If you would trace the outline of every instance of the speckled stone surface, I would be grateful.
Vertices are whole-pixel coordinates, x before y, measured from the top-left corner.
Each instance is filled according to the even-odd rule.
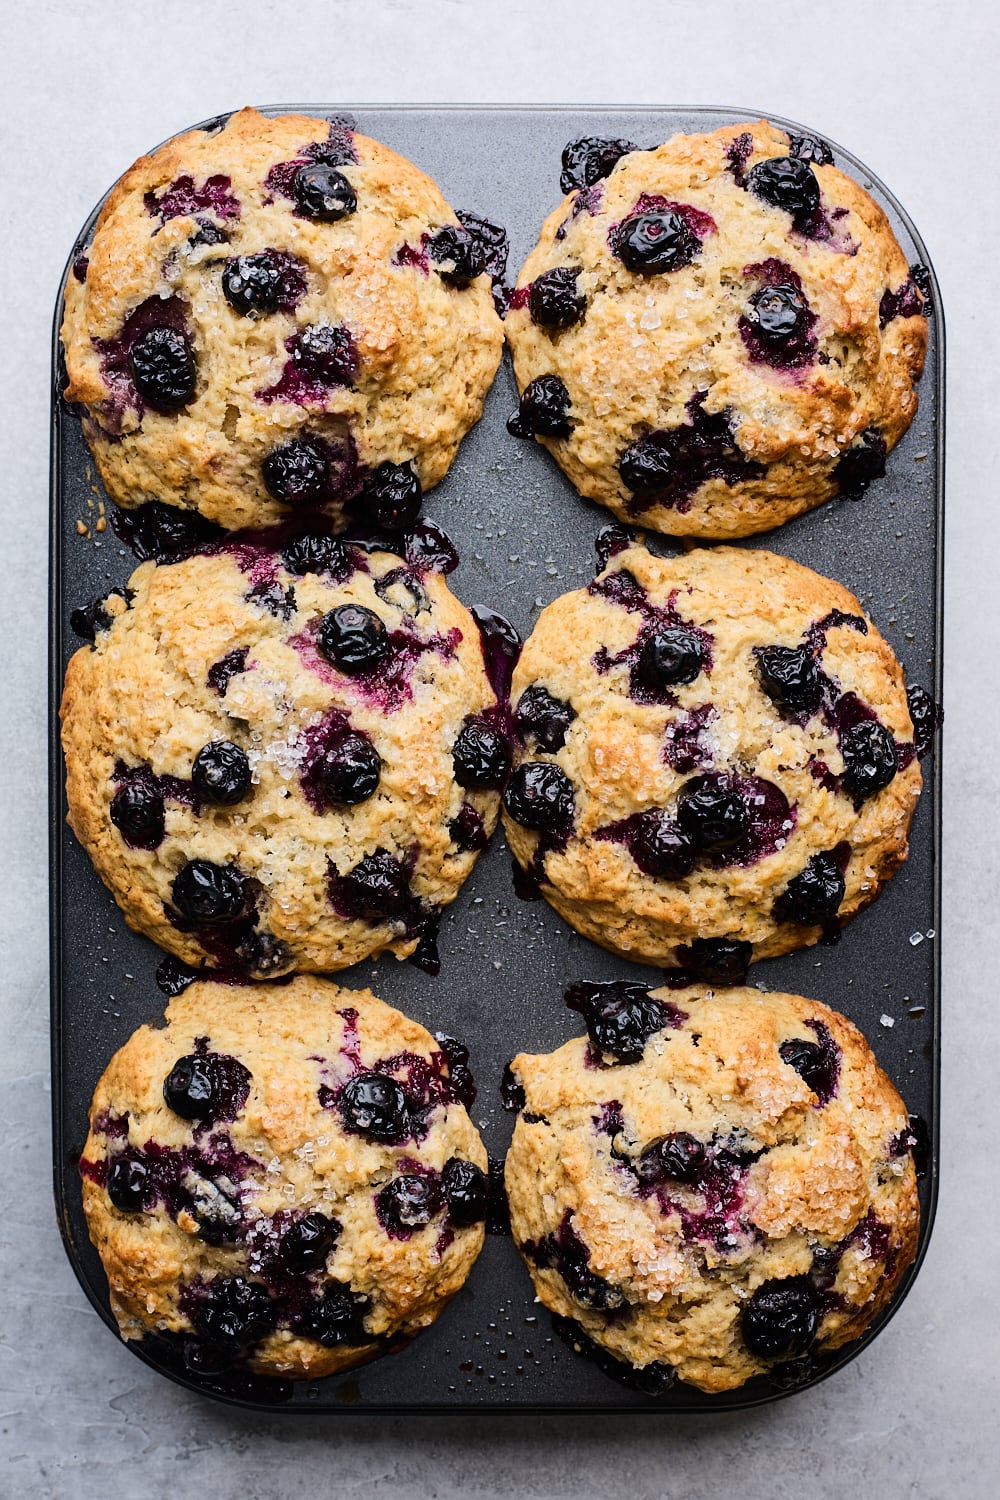
[[[175,0],[168,23],[159,4],[87,8],[51,0],[42,8],[5,11],[5,349],[0,371],[5,520],[3,791],[0,1149],[5,1189],[0,1244],[5,1311],[0,1348],[0,1493],[28,1500],[126,1493],[134,1500],[192,1492],[233,1500],[358,1493],[366,1499],[514,1495],[530,1499],[741,1495],[741,1500],[834,1500],[851,1493],[929,1500],[979,1500],[995,1493],[1000,1334],[992,1303],[1000,1262],[995,1166],[996,906],[984,898],[1000,881],[996,833],[1000,709],[983,684],[998,650],[993,432],[1000,389],[994,266],[1000,211],[987,183],[993,145],[992,72],[1000,21],[974,0],[939,6],[845,0],[835,16],[780,0],[752,22],[723,0],[670,6],[636,0],[623,23],[616,8],[586,0],[484,5],[471,0],[303,0],[294,10],[261,0],[241,6],[236,36],[231,4]],[[57,1238],[49,1187],[44,740],[48,341],[52,302],[67,248],[92,203],[143,148],[193,120],[243,102],[333,97],[349,100],[685,103],[733,103],[803,119],[853,149],[887,180],[922,229],[941,281],[949,324],[949,471],[942,1190],[935,1233],[918,1283],[890,1327],[864,1356],[820,1388],[764,1410],[717,1418],[386,1418],[270,1419],[213,1406],[166,1384],[115,1343],[80,1292]]]

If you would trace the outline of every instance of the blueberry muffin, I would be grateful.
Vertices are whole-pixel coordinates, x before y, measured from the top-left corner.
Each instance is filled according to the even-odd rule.
[[[466,432],[478,419],[502,352],[502,327],[493,303],[490,272],[502,269],[507,244],[502,231],[475,216],[456,217],[433,181],[400,156],[342,123],[294,114],[272,119],[245,108],[222,124],[178,136],[132,167],[109,194],[89,244],[68,277],[62,335],[69,381],[66,398],[83,406],[85,433],[110,498],[128,508],[153,498],[198,512],[230,529],[268,524],[307,506],[339,521],[348,507],[386,521],[418,510],[422,491],[443,479]]]
[[[612,529],[602,545],[619,547],[589,587],[561,596],[542,612],[514,672],[511,699],[519,743],[505,797],[505,829],[523,878],[581,933],[624,957],[682,969],[709,982],[740,981],[751,958],[773,957],[830,936],[875,895],[906,856],[908,832],[922,781],[902,671],[890,648],[847,589],[790,560],[765,552],[719,547],[664,560]]]
[[[834,166],[828,146],[760,122],[674,139],[645,151],[626,141],[581,140],[564,154],[563,201],[548,218],[519,278],[506,326],[522,400],[511,431],[541,441],[582,494],[651,528],[677,535],[726,539],[766,530],[837,495],[855,499],[884,471],[886,456],[912,421],[927,343],[926,268],[909,268],[884,212],[860,186]]]
[[[69,661],[62,708],[69,822],[132,926],[186,962],[269,976],[292,970],[335,971],[386,949],[433,965],[437,913],[454,898],[496,823],[509,752],[476,621],[437,573],[383,550],[364,551],[330,536],[308,534],[275,549],[267,539],[216,544],[173,564],[142,563],[124,589],[80,612],[76,622],[95,637]]]
[[[859,1031],[844,1017],[813,1000],[749,989],[648,991],[632,983],[578,984],[566,999],[584,1014],[589,1034],[547,1055],[514,1058],[509,1089],[520,1109],[505,1170],[514,1236],[541,1300],[581,1344],[617,1361],[616,1373],[654,1394],[677,1377],[708,1392],[727,1391],[792,1360],[796,1368],[775,1372],[787,1379],[807,1376],[810,1360],[857,1338],[885,1306],[916,1252],[919,1214],[913,1153],[919,1139],[902,1102]]]
[[[484,1242],[487,1155],[466,1108],[475,1096],[464,1047],[450,1038],[438,1039],[369,993],[344,990],[325,980],[299,976],[286,985],[230,986],[198,980],[168,1007],[165,1026],[142,1026],[112,1059],[96,1088],[81,1169],[86,1220],[108,1277],[112,1308],[126,1341],[156,1335],[180,1352],[191,1371],[212,1374],[237,1364],[259,1373],[298,1377],[323,1376],[363,1362],[429,1326],[466,1278]]]

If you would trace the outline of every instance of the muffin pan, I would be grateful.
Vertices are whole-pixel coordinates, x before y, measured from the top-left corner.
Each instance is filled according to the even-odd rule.
[[[126,581],[137,562],[114,534],[77,419],[61,398],[61,287],[54,326],[51,485],[50,795],[51,967],[54,1180],[58,1219],[69,1258],[90,1300],[115,1334],[102,1267],[86,1233],[76,1162],[86,1136],[90,1094],[111,1053],[166,1005],[154,979],[161,952],[128,929],[66,824],[57,712],[66,661],[79,644],[69,625],[70,610]],[[290,1411],[720,1411],[767,1403],[787,1393],[778,1373],[723,1396],[709,1396],[680,1384],[654,1398],[620,1384],[557,1338],[508,1235],[491,1234],[466,1286],[434,1326],[403,1351],[324,1382],[290,1382],[241,1376],[196,1380],[149,1347],[129,1345],[139,1357],[188,1387],[243,1406]],[[542,901],[526,903],[514,895],[508,851],[499,832],[442,921],[438,977],[387,956],[336,975],[339,983],[370,988],[430,1028],[460,1037],[469,1047],[480,1094],[471,1112],[494,1159],[502,1161],[513,1124],[498,1096],[501,1071],[515,1051],[548,1051],[582,1029],[561,998],[573,981],[629,978],[659,983],[658,971],[624,963],[573,933]],[[912,829],[910,858],[874,906],[849,925],[837,947],[818,947],[754,966],[749,983],[825,1000],[858,1024],[912,1112],[926,1120],[932,1151],[921,1185],[921,1248],[894,1301],[865,1337],[816,1369],[807,1386],[847,1364],[880,1332],[912,1283],[930,1235],[937,1192],[941,743],[924,762],[925,786]],[[918,416],[861,502],[837,501],[739,545],[778,551],[842,582],[859,596],[915,682],[940,699],[945,331],[932,270],[930,341]],[[526,636],[544,603],[590,579],[595,569],[594,538],[609,520],[605,511],[580,499],[544,450],[509,437],[504,423],[517,404],[513,375],[505,359],[478,427],[467,437],[447,479],[426,497],[424,510],[456,543],[462,562],[449,581],[462,601],[500,611]],[[627,138],[646,144],[751,118],[764,111],[717,109],[430,108],[357,108],[359,128],[409,157],[436,179],[450,202],[505,226],[510,238],[509,280],[513,280],[557,194],[561,148],[580,134]],[[908,260],[929,265],[923,244],[903,209],[861,162],[834,145],[835,159],[883,204]],[[771,116],[772,122],[799,133],[823,133]],[[290,106],[320,116],[343,108]],[[654,550],[674,550],[668,539],[652,538]],[[97,211],[80,232],[85,244]]]

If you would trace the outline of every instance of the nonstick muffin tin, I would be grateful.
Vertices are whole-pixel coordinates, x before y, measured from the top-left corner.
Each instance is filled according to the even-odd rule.
[[[68,1255],[89,1298],[112,1330],[105,1279],[82,1215],[77,1167],[93,1088],[109,1057],[140,1023],[156,1019],[167,1002],[154,981],[161,951],[129,930],[66,825],[57,711],[66,662],[79,643],[69,627],[70,610],[126,581],[137,561],[100,517],[106,506],[75,416],[61,399],[61,287],[54,329],[51,488],[51,970],[54,1176],[58,1218]],[[558,1339],[508,1235],[492,1234],[465,1287],[434,1326],[403,1351],[325,1382],[286,1382],[243,1375],[200,1380],[170,1366],[152,1346],[128,1347],[180,1383],[241,1405],[293,1411],[732,1410],[768,1402],[787,1392],[779,1370],[726,1395],[710,1396],[680,1384],[653,1398],[618,1383]],[[502,1069],[516,1051],[548,1051],[582,1029],[561,998],[573,981],[630,978],[656,985],[658,973],[617,959],[573,933],[544,902],[523,903],[514,893],[509,854],[499,832],[440,925],[441,972],[435,978],[388,955],[335,976],[347,986],[366,986],[431,1029],[457,1035],[468,1045],[480,1093],[472,1111],[493,1159],[502,1161],[513,1124],[498,1096]],[[928,1125],[931,1157],[921,1183],[921,1247],[892,1304],[863,1338],[817,1368],[808,1385],[848,1363],[879,1332],[912,1283],[930,1234],[937,1192],[941,745],[924,762],[925,786],[912,829],[910,858],[875,905],[850,924],[838,946],[808,949],[752,968],[750,983],[814,997],[842,1011],[861,1028],[913,1114]],[[836,501],[741,545],[777,551],[843,583],[859,596],[915,682],[940,701],[941,595],[943,530],[944,329],[932,270],[930,340],[917,417],[862,502]],[[505,423],[517,403],[513,375],[505,358],[480,423],[468,436],[446,481],[428,494],[423,511],[449,533],[462,559],[450,582],[463,602],[497,610],[527,636],[544,604],[594,575],[594,538],[610,517],[579,498],[543,449],[508,436]],[[356,107],[359,128],[408,157],[437,180],[449,202],[503,225],[509,234],[511,281],[558,197],[561,148],[578,135],[632,138],[645,144],[757,117],[766,111],[718,109],[431,108]],[[925,248],[903,209],[861,162],[834,145],[835,160],[882,204],[909,261],[929,265]],[[322,117],[344,107],[283,106]],[[803,134],[808,128],[768,115],[775,124]],[[653,537],[654,550],[673,551],[669,539]],[[85,244],[97,210],[79,235]]]

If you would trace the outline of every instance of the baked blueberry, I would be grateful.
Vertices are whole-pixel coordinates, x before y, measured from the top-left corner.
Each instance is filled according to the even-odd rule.
[[[554,764],[543,762],[525,762],[514,770],[504,796],[504,805],[510,816],[520,825],[550,837],[563,835],[571,825],[574,814],[575,802],[572,784],[564,771]]]
[[[780,709],[794,715],[815,713],[822,696],[822,683],[818,667],[812,651],[806,646],[796,647],[770,646],[755,649],[758,678],[763,690]]]
[[[240,914],[245,905],[245,885],[243,877],[233,865],[222,866],[203,859],[187,861],[174,880],[172,887],[173,904],[184,918],[199,925],[209,925],[226,921]]]
[[[170,327],[154,327],[143,333],[133,343],[129,356],[129,361],[136,390],[146,403],[159,413],[172,414],[187,405],[194,395],[196,380],[196,362],[188,340],[183,334]]]
[[[695,1183],[705,1167],[708,1157],[705,1144],[696,1137],[686,1132],[676,1132],[655,1140],[645,1147],[634,1164],[635,1173],[641,1183],[652,1186],[668,1180],[689,1184]]]
[[[488,1181],[484,1172],[474,1162],[451,1156],[442,1169],[441,1183],[450,1222],[459,1227],[465,1227],[485,1220],[488,1208]]]
[[[426,1226],[440,1212],[442,1205],[441,1190],[432,1178],[414,1174],[404,1174],[394,1178],[375,1195],[376,1212],[380,1222],[389,1234],[398,1237],[408,1237],[416,1229]]]
[[[848,728],[841,733],[839,742],[844,764],[842,783],[844,790],[858,802],[863,801],[887,787],[894,778],[899,767],[899,757],[893,737],[887,728],[876,720],[865,720]]]
[[[339,1283],[326,1281],[322,1295],[304,1312],[300,1324],[302,1333],[330,1349],[341,1345],[359,1345],[372,1341],[364,1326],[365,1300],[353,1293],[349,1286]]]
[[[132,848],[153,850],[159,846],[165,834],[165,806],[162,794],[151,779],[136,777],[125,782],[116,792],[111,801],[109,813],[112,823],[118,828],[127,844]]]
[[[622,1064],[636,1063],[641,1059],[647,1042],[653,1034],[672,1024],[671,1012],[663,1003],[653,997],[644,986],[626,981],[616,981],[600,984],[584,982],[572,986],[566,995],[566,1003],[582,1015],[591,1041],[600,1053],[609,1055]]]
[[[194,760],[191,778],[196,791],[204,801],[220,805],[233,805],[241,801],[251,789],[251,769],[247,755],[240,747],[228,741],[214,741],[204,746]]]
[[[677,803],[677,822],[681,832],[697,850],[710,853],[732,848],[747,832],[750,825],[750,815],[746,801],[736,789],[729,786],[724,777],[705,775],[694,778],[682,787]]]
[[[345,327],[326,324],[312,324],[303,329],[290,340],[289,347],[293,365],[305,379],[321,386],[350,386],[358,375],[358,355],[349,331]]]
[[[247,1347],[259,1341],[270,1332],[276,1319],[277,1308],[266,1288],[260,1283],[248,1281],[241,1277],[224,1277],[211,1282],[203,1299],[197,1304],[193,1319],[198,1333],[213,1343]]]
[[[283,549],[282,558],[287,571],[298,576],[325,573],[338,580],[346,577],[351,565],[344,545],[336,538],[320,534],[306,534],[295,539]]]
[[[357,1075],[346,1084],[339,1094],[337,1105],[345,1129],[351,1133],[390,1143],[397,1142],[406,1136],[409,1126],[406,1097],[400,1084],[392,1077],[372,1070]]]
[[[374,469],[365,481],[358,504],[366,519],[379,529],[391,533],[409,530],[418,518],[422,502],[422,486],[412,463],[393,463],[385,460]]]
[[[514,722],[523,741],[532,740],[538,749],[545,752],[554,753],[563,747],[570,726],[577,716],[569,702],[555,697],[541,684],[532,684],[524,690],[517,704],[514,714]]]
[[[752,943],[742,940],[722,938],[696,938],[688,945],[677,949],[677,956],[684,969],[691,972],[702,982],[723,985],[741,984],[745,981],[748,966],[752,957]]]
[[[791,1359],[806,1354],[815,1340],[820,1318],[820,1296],[808,1277],[801,1276],[766,1282],[753,1293],[743,1307],[741,1325],[744,1342],[751,1353],[760,1359],[775,1360]]]
[[[831,1050],[829,1034],[818,1043],[804,1039],[793,1039],[780,1044],[778,1051],[783,1061],[795,1071],[818,1097],[821,1103],[828,1102],[835,1091],[839,1069],[839,1054]]]
[[[264,483],[271,496],[282,503],[292,505],[320,499],[327,489],[330,476],[328,458],[322,445],[313,439],[295,438],[273,449],[264,459],[262,469]]]
[[[431,260],[438,264],[441,279],[448,284],[461,288],[466,286],[485,271],[484,250],[480,239],[464,226],[445,225],[426,241],[426,251]]]
[[[351,731],[330,745],[316,764],[314,777],[324,800],[330,805],[357,805],[371,797],[379,785],[382,763],[377,751],[365,734]]]
[[[435,1032],[435,1038],[448,1065],[448,1086],[453,1097],[469,1109],[475,1101],[477,1090],[469,1063],[470,1056],[468,1047],[457,1039],[443,1032]]]
[[[614,254],[628,270],[644,275],[658,274],[677,270],[689,264],[701,249],[701,241],[681,215],[672,209],[660,212],[637,214],[625,219],[612,233],[611,247]]]
[[[745,187],[756,196],[773,206],[787,211],[797,218],[809,217],[820,205],[819,183],[809,162],[797,157],[777,157],[758,162],[746,174]]]
[[[656,629],[646,637],[641,648],[638,664],[638,672],[643,681],[653,688],[685,685],[694,681],[705,667],[702,643],[698,635],[693,631],[677,627]]]
[[[914,684],[907,688],[907,698],[909,710],[914,729],[913,743],[917,756],[922,759],[931,749],[935,733],[943,723],[943,710],[937,705],[929,692],[921,686]]]
[[[407,875],[400,861],[383,849],[378,849],[373,854],[366,856],[345,876],[339,878],[338,889],[351,914],[371,920],[384,917],[393,918],[403,914],[412,902]]]
[[[190,1054],[178,1059],[163,1083],[163,1097],[169,1108],[184,1119],[201,1121],[210,1120],[214,1115],[216,1106],[215,1087],[215,1074],[209,1057],[198,1054]]]
[[[141,1211],[144,1207],[149,1189],[149,1171],[143,1160],[128,1153],[122,1153],[111,1160],[108,1167],[106,1186],[108,1196],[113,1206],[122,1212],[133,1213]]]
[[[234,311],[245,316],[270,314],[296,300],[305,290],[305,277],[288,256],[268,250],[234,257],[226,261],[222,274],[222,287],[225,298]]]
[[[110,628],[113,622],[106,603],[108,597],[116,595],[125,599],[126,603],[130,604],[134,596],[131,590],[124,588],[111,589],[110,594],[99,596],[87,604],[72,611],[70,615],[70,627],[80,638],[94,643],[98,634]]]
[[[649,433],[630,444],[624,451],[619,462],[619,473],[623,482],[632,493],[638,495],[653,495],[669,486],[676,477],[675,446],[672,434],[664,430],[658,430]]]
[[[872,427],[862,433],[859,442],[844,451],[834,470],[834,476],[841,498],[860,500],[873,481],[884,476],[886,469],[887,444],[881,433]]]
[[[518,411],[508,421],[508,432],[517,437],[542,436],[560,438],[568,436],[571,430],[568,415],[571,403],[569,393],[564,383],[558,376],[549,374],[537,377],[529,383],[520,396]]]
[[[384,622],[371,610],[359,605],[340,605],[323,616],[317,631],[317,646],[326,660],[346,674],[352,676],[370,672],[382,661],[389,649],[389,638]]]
[[[553,331],[561,331],[579,323],[586,314],[586,298],[578,291],[578,273],[573,267],[563,266],[544,272],[532,283],[527,304],[534,324]]]
[[[598,138],[585,136],[569,142],[562,152],[560,186],[563,193],[570,193],[575,189],[586,188],[609,175],[622,156],[639,149],[634,143],[623,139]]]
[[[676,821],[661,809],[650,809],[629,819],[630,826],[625,836],[624,842],[637,866],[644,873],[657,878],[682,879],[691,873],[696,863],[696,852],[690,840],[680,829]]]
[[[121,515],[124,537],[131,549],[140,560],[172,561],[183,557],[221,538],[224,534],[220,528],[200,515],[183,511],[159,501],[148,501],[134,511]]]
[[[775,914],[779,919],[805,925],[822,923],[836,916],[847,889],[844,875],[833,854],[822,852],[811,857],[804,869],[790,880],[786,889],[775,904]]]
[[[338,1221],[318,1212],[309,1212],[290,1226],[282,1236],[279,1248],[280,1259],[285,1267],[295,1275],[304,1274],[323,1268],[330,1252],[339,1237],[341,1227]]]
[[[502,786],[510,768],[510,752],[504,737],[496,730],[479,720],[473,719],[465,724],[456,739],[453,751],[453,763],[456,782],[465,789],[496,790]]]
[[[749,297],[744,316],[758,337],[765,343],[779,346],[786,343],[802,331],[809,309],[807,303],[801,292],[791,285],[769,285],[759,289]]]
[[[336,222],[354,213],[358,207],[355,191],[344,174],[327,164],[320,162],[303,165],[297,172],[292,183],[292,195],[300,215],[322,222]]]

